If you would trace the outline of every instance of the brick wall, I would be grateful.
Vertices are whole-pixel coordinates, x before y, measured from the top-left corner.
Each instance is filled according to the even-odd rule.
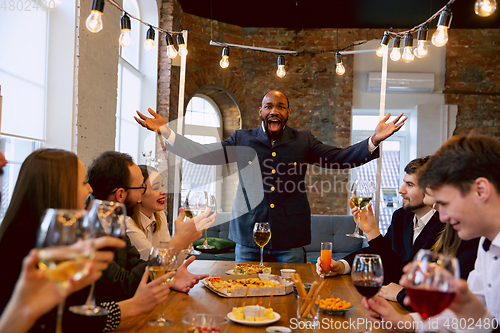
[[[287,75],[282,80],[276,77],[276,55],[272,54],[231,48],[229,69],[221,69],[219,64],[221,48],[209,45],[209,40],[190,32],[188,45],[189,51],[186,81],[186,104],[192,95],[207,86],[215,86],[231,95],[241,111],[242,128],[253,128],[259,124],[258,110],[262,96],[267,91],[274,89],[282,90],[289,97],[291,112],[288,124],[298,129],[309,130],[324,143],[345,147],[350,144],[352,103],[353,95],[353,69],[352,56],[344,56],[345,76],[336,76],[334,53],[293,56],[285,56]],[[467,132],[474,127],[477,132],[499,136],[499,103],[498,93],[500,40],[499,30],[452,30],[447,53],[447,65],[446,88],[446,104],[458,104],[457,133]],[[279,28],[244,28],[183,13],[179,29],[189,29],[222,42],[301,51],[305,50],[318,51],[328,49],[336,49],[337,29],[314,29],[297,31]],[[347,190],[345,184],[348,180],[347,172],[326,171],[310,167],[306,181],[311,188],[308,194],[313,214],[347,214]],[[370,39],[382,35],[384,30],[370,29],[339,29],[339,48],[344,47],[360,40]],[[452,91],[494,93],[498,95],[476,95],[457,93]],[[175,12],[180,16],[182,8]],[[178,76],[172,75],[172,79],[178,80]]]
[[[446,63],[446,67],[445,98],[446,104],[458,104],[457,127],[454,134],[467,134],[472,131],[476,134],[483,134],[500,138],[500,29],[469,30],[455,29],[450,31],[450,39],[448,43]]]
[[[77,44],[77,88],[76,141],[76,153],[85,165],[89,165],[93,158],[104,151],[115,149],[116,106],[117,102],[117,83],[118,53],[120,29],[119,23],[121,12],[113,6],[105,5],[103,20],[103,29],[98,33],[92,33],[87,30],[85,23],[92,5],[92,0],[81,0]]]

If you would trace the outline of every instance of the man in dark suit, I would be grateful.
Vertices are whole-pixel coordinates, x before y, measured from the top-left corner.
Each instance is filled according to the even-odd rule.
[[[371,253],[380,255],[384,264],[384,284],[397,283],[402,275],[402,268],[410,261],[420,249],[430,249],[434,244],[439,233],[443,228],[443,224],[439,220],[439,214],[431,207],[424,204],[424,189],[418,186],[417,179],[417,171],[428,161],[429,157],[413,159],[405,168],[404,183],[399,190],[403,200],[403,207],[394,212],[390,226],[385,236],[382,236],[378,230],[371,230],[366,233],[370,246],[354,252],[337,262],[332,260],[331,267],[333,274],[345,274],[350,273],[352,263],[356,254],[363,253]],[[320,275],[321,263],[318,259],[317,270]]]
[[[290,110],[287,97],[280,91],[270,91],[263,97],[259,113],[262,120],[261,126],[248,130],[238,130],[228,139],[216,144],[201,145],[176,134],[167,127],[165,120],[149,108],[149,111],[154,118],[149,118],[137,112],[140,118],[134,117],[141,125],[164,136],[169,144],[166,149],[194,163],[205,164],[221,164],[237,162],[239,173],[239,184],[231,215],[229,238],[236,242],[236,261],[259,261],[259,250],[252,236],[252,230],[255,222],[270,222],[272,237],[267,246],[266,261],[304,262],[304,246],[311,243],[311,212],[306,193],[306,187],[304,179],[308,164],[314,164],[326,168],[349,168],[358,166],[378,157],[377,145],[402,127],[405,119],[401,122],[402,113],[393,122],[385,123],[389,118],[390,113],[378,124],[374,136],[359,143],[343,149],[321,143],[308,131],[300,131],[286,126]]]

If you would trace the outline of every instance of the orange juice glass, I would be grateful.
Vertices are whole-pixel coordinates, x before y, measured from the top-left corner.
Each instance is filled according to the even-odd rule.
[[[321,267],[323,272],[330,272],[330,267],[332,255],[332,242],[321,242]]]

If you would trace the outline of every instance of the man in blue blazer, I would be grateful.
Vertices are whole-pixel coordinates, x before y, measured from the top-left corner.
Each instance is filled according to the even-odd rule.
[[[385,123],[390,118],[390,113],[377,125],[374,136],[344,149],[324,144],[316,139],[309,131],[299,131],[286,125],[290,111],[287,97],[280,91],[269,91],[263,98],[259,111],[262,121],[261,126],[248,130],[237,130],[227,139],[220,143],[204,145],[193,142],[171,131],[163,118],[150,109],[150,113],[154,118],[147,118],[139,112],[136,121],[143,126],[164,136],[169,144],[166,149],[194,163],[205,164],[220,164],[237,162],[240,180],[231,215],[229,238],[236,242],[236,261],[258,261],[260,253],[253,238],[252,230],[255,222],[270,222],[272,235],[266,251],[266,261],[304,262],[304,246],[311,243],[311,212],[306,193],[306,188],[304,179],[308,164],[314,164],[322,167],[339,169],[356,167],[378,157],[377,145],[402,127],[406,118],[401,121],[402,113],[393,122]]]

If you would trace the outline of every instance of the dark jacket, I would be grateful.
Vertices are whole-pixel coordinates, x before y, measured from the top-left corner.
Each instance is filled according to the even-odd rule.
[[[279,140],[272,145],[261,126],[252,129],[236,131],[226,140],[220,143],[202,145],[177,135],[174,146],[167,147],[170,151],[194,163],[203,164],[221,164],[237,162],[239,175],[239,185],[232,209],[229,235],[230,239],[243,246],[256,247],[252,234],[254,222],[270,221],[272,236],[267,247],[274,250],[286,250],[307,245],[311,243],[311,212],[306,192],[305,176],[308,164],[314,164],[325,168],[344,169],[358,166],[378,157],[378,148],[373,155],[369,153],[367,140],[343,149],[324,144],[318,140],[308,131],[300,131],[287,126]],[[329,185],[336,186],[335,178]],[[319,190],[319,185],[310,183]]]
[[[413,245],[413,218],[415,214],[400,208],[394,212],[390,226],[385,236],[379,236],[371,240],[368,247],[362,249],[350,254],[344,258],[351,266],[355,255],[359,253],[369,253],[380,254],[384,268],[384,284],[388,284],[392,282],[398,283],[402,275],[402,268],[411,261],[417,252],[421,249],[430,249],[434,243],[439,233],[442,229],[444,225],[440,222],[438,214],[434,214],[425,226]]]

